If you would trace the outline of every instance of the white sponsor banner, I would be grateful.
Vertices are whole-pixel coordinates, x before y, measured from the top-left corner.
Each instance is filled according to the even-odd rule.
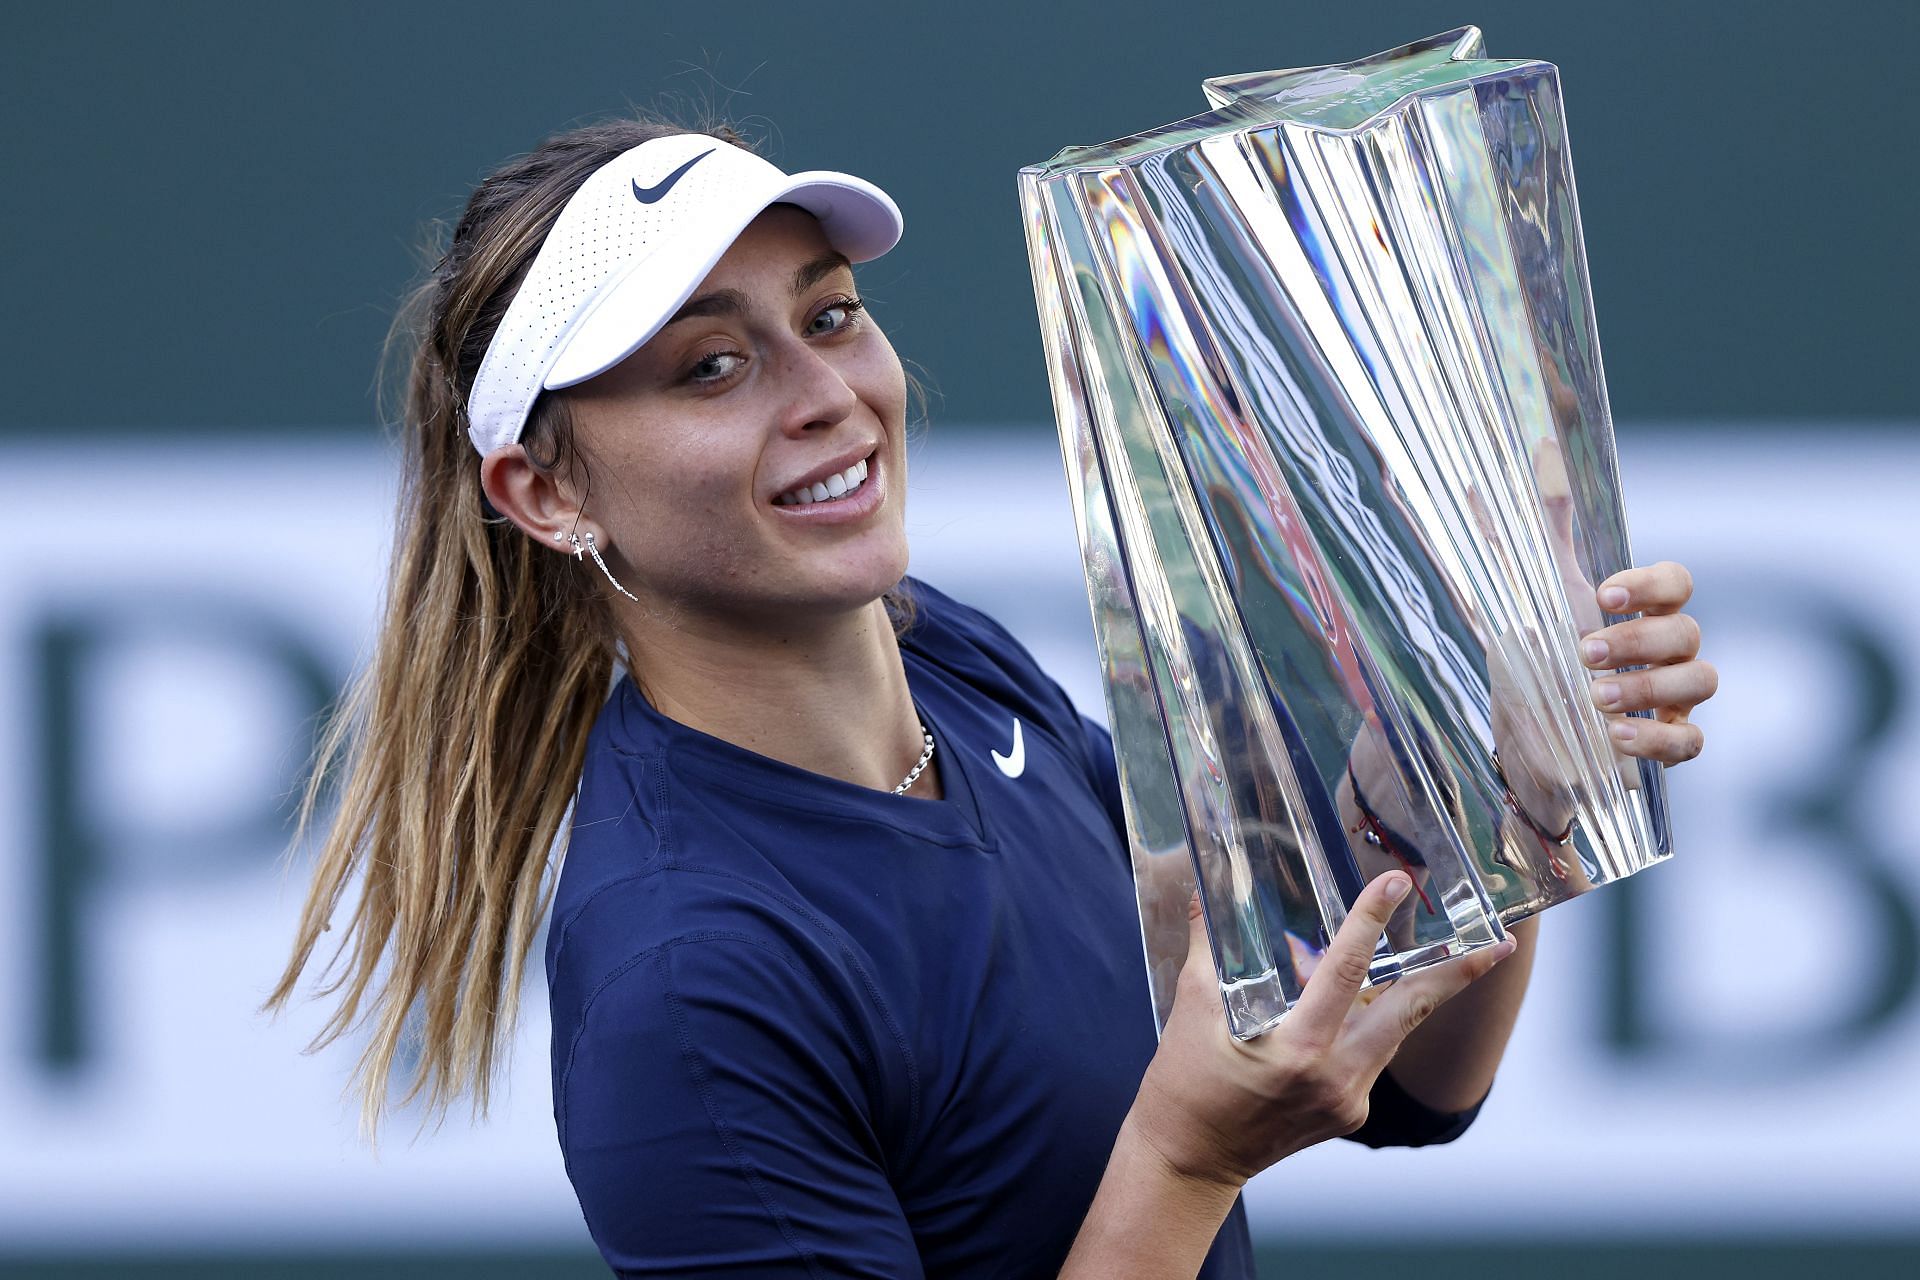
[[[392,488],[389,458],[373,446],[201,442],[14,446],[11,544],[0,580],[0,1249],[369,1243],[584,1243],[551,1130],[543,985],[533,978],[508,1089],[484,1127],[455,1118],[414,1142],[415,1115],[394,1118],[378,1155],[367,1152],[342,1092],[357,1042],[302,1056],[324,1015],[310,1004],[274,1022],[254,1013],[285,955],[306,874],[280,865],[283,822],[315,712],[368,643],[384,574]],[[1492,1100],[1469,1136],[1446,1148],[1390,1153],[1330,1142],[1262,1174],[1247,1195],[1257,1232],[1299,1239],[1430,1235],[1913,1231],[1919,1194],[1920,852],[1902,783],[1920,773],[1913,511],[1920,508],[1920,443],[1912,433],[1807,429],[1634,431],[1624,465],[1639,558],[1688,562],[1723,692],[1702,714],[1710,750],[1671,777],[1680,858],[1641,877],[1548,914],[1533,991]],[[1090,712],[1102,706],[1065,487],[1049,428],[1017,433],[937,432],[913,449],[913,572],[1002,618]]]

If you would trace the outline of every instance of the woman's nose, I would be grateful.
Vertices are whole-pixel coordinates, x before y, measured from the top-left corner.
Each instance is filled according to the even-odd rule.
[[[781,429],[790,434],[803,433],[815,428],[832,426],[850,417],[859,401],[840,369],[822,353],[798,338],[784,344],[777,358],[784,398],[781,419]]]

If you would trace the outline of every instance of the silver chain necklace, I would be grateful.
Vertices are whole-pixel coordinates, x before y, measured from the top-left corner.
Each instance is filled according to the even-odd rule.
[[[920,726],[924,744],[923,750],[915,764],[902,781],[892,790],[892,794],[899,795],[904,794],[915,782],[930,762],[934,752],[934,738],[922,721]]]

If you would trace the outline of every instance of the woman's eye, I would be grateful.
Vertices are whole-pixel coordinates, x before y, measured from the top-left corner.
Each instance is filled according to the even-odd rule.
[[[858,300],[848,299],[830,305],[815,315],[806,330],[811,336],[835,332],[851,325],[864,304]]]
[[[721,380],[735,372],[743,358],[735,352],[714,352],[703,357],[693,365],[688,374],[690,380],[698,382],[709,382]]]

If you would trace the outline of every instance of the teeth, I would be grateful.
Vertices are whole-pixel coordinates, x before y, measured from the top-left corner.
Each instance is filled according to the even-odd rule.
[[[828,477],[825,481],[783,493],[775,500],[778,505],[806,505],[838,499],[858,489],[869,475],[868,462],[863,458],[844,471]]]

